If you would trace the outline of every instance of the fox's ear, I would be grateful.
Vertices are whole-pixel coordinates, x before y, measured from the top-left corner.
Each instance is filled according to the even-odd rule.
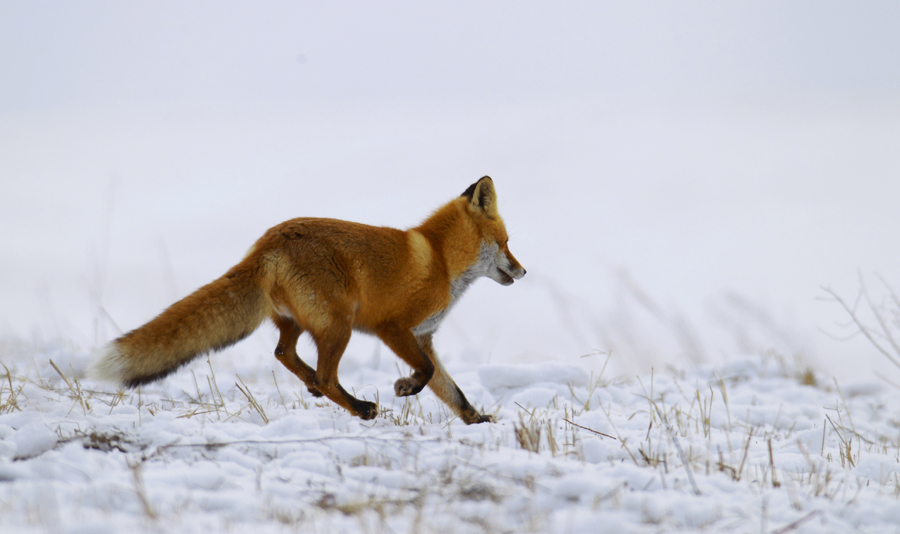
[[[484,176],[475,183],[468,187],[462,196],[469,200],[469,208],[474,211],[483,211],[488,217],[493,218],[498,217],[497,202],[497,194],[492,179],[488,176]]]

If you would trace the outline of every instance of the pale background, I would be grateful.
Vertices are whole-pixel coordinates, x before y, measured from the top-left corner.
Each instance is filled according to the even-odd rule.
[[[0,338],[35,344],[66,343],[86,352],[146,321],[176,299],[227,271],[266,228],[294,216],[325,216],[400,227],[410,227],[486,173],[495,179],[513,250],[529,274],[509,289],[484,279],[472,288],[444,325],[436,343],[445,357],[482,362],[566,361],[598,369],[605,357],[581,355],[613,349],[612,367],[622,374],[773,349],[787,357],[801,352],[816,368],[846,379],[871,379],[875,370],[898,381],[898,373],[862,339],[839,343],[823,333],[846,334],[846,317],[835,303],[822,301],[824,284],[853,300],[862,273],[881,299],[875,272],[900,287],[900,4],[824,2],[456,2],[447,6],[409,3],[67,2],[0,2]],[[231,353],[273,364],[274,331],[267,327]],[[355,336],[346,357],[366,360],[379,347],[372,337]]]

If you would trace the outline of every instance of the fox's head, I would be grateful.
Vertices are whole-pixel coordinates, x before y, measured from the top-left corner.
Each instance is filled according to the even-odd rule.
[[[483,238],[478,261],[478,267],[482,274],[503,285],[510,285],[525,275],[526,271],[509,250],[508,243],[508,235],[502,219],[499,215],[497,207],[497,194],[492,179],[485,175],[475,183],[468,187],[461,196],[468,198],[468,209],[480,230]]]

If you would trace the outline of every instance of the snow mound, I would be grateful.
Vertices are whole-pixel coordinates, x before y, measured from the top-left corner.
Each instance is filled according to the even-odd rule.
[[[546,383],[587,387],[589,382],[589,376],[587,372],[577,366],[554,362],[539,364],[493,364],[479,366],[478,375],[483,386],[489,389],[512,388],[521,388]]]

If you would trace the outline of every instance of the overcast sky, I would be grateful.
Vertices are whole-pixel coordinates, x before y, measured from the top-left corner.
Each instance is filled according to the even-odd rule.
[[[325,216],[403,227],[412,225],[485,173],[495,178],[518,256],[530,274],[512,290],[481,284],[452,313],[442,346],[457,354],[473,348],[500,361],[573,357],[613,346],[617,335],[639,340],[679,337],[685,316],[706,336],[734,312],[724,337],[754,351],[791,337],[786,348],[829,356],[832,369],[864,368],[845,354],[863,354],[820,333],[847,319],[835,304],[817,300],[826,284],[853,298],[859,273],[881,272],[898,287],[900,190],[900,2],[406,2],[0,2],[0,333],[21,334],[37,323],[48,336],[96,345],[147,320],[172,301],[224,272],[268,226],[296,216]],[[656,301],[650,323],[625,324],[633,314],[635,286]],[[734,349],[707,340],[708,354],[732,353]],[[770,337],[748,339],[751,323]],[[870,350],[867,365],[880,366],[883,358]],[[354,354],[369,354],[370,345],[350,346]],[[682,349],[658,349],[663,360]]]
[[[708,97],[811,91],[896,93],[900,88],[900,3],[893,1],[845,2],[820,1],[770,2],[459,2],[446,3],[328,2],[24,2],[0,1],[0,113],[9,114],[41,108],[143,100],[274,100],[300,102],[306,100],[368,101],[415,100],[596,98],[605,93],[637,93],[650,97],[692,94]]]

